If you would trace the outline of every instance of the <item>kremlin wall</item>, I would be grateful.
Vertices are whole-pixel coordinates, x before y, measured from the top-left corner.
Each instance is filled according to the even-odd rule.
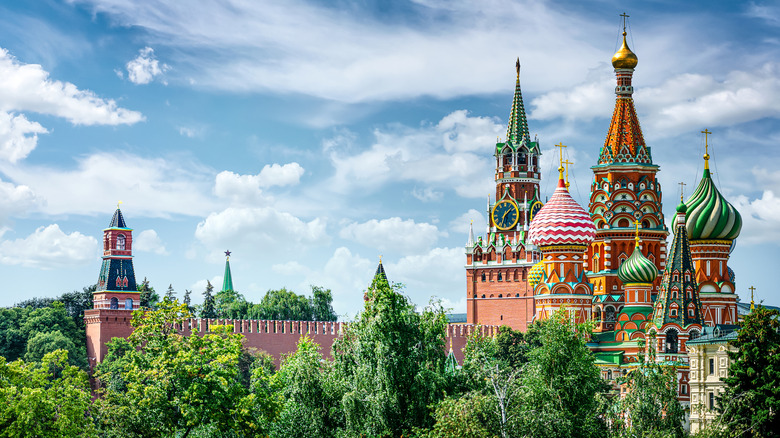
[[[541,148],[539,139],[530,135],[520,84],[520,64],[517,60],[515,89],[505,138],[494,145],[496,194],[487,203],[488,224],[484,234],[476,237],[472,226],[465,249],[467,324],[449,324],[446,339],[460,363],[467,337],[475,331],[492,337],[502,324],[523,332],[533,321],[548,318],[555,311],[565,311],[578,322],[592,321],[596,327],[589,345],[606,380],[613,381],[630,370],[643,355],[677,367],[679,400],[687,407],[691,393],[687,342],[714,333],[733,331],[739,319],[734,274],[728,266],[729,256],[742,225],[740,214],[720,193],[711,178],[707,142],[711,133],[705,129],[704,171],[696,190],[686,201],[681,198],[671,222],[672,239],[667,250],[669,231],[663,214],[661,186],[656,177],[661,168],[653,163],[651,146],[646,145],[634,104],[632,79],[639,59],[627,45],[624,25],[623,44],[612,59],[616,79],[614,112],[597,162],[591,166],[594,175],[587,207],[581,206],[570,196],[563,142],[555,145],[560,163],[557,186],[546,204],[539,189]],[[140,304],[132,263],[132,233],[118,208],[105,231],[103,262],[94,299],[94,308],[85,312],[90,366],[102,361],[111,337],[129,337],[131,314]],[[322,346],[323,355],[329,357],[333,342],[342,332],[346,323],[286,321],[189,319],[179,329],[182,334],[207,332],[213,324],[231,325],[246,337],[246,345],[268,352],[276,358],[294,351],[300,335],[307,334]],[[376,274],[385,274],[381,261]]]

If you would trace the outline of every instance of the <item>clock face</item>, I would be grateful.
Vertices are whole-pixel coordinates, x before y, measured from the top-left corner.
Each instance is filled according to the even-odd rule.
[[[530,208],[530,212],[529,223],[542,207],[543,206],[542,202],[538,201],[536,201]]]
[[[508,200],[503,200],[496,204],[493,209],[492,216],[493,221],[496,227],[501,230],[507,230],[515,226],[519,219],[519,211],[517,205]]]

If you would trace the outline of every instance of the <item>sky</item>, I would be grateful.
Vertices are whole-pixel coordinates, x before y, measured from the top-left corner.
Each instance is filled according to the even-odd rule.
[[[465,246],[470,221],[478,234],[485,230],[487,196],[494,191],[492,155],[497,137],[504,137],[514,89],[516,57],[522,64],[520,76],[531,135],[538,135],[543,150],[541,194],[548,197],[555,188],[555,144],[563,142],[571,162],[572,195],[586,207],[593,166],[606,135],[614,103],[615,76],[609,60],[620,44],[621,13],[628,13],[628,42],[640,60],[633,78],[635,105],[664,190],[664,213],[668,221],[679,201],[681,181],[687,199],[702,176],[705,129],[709,129],[714,183],[743,216],[743,228],[730,261],[742,301],[750,301],[749,286],[755,286],[756,301],[780,306],[776,274],[780,250],[780,11],[778,2],[578,1],[497,0],[329,1],[220,1],[42,0],[0,3],[0,278],[4,279],[3,307],[33,297],[52,297],[96,283],[101,263],[100,239],[118,203],[134,236],[134,264],[138,282],[145,278],[161,293],[171,284],[180,298],[187,289],[199,303],[207,280],[220,287],[228,249],[235,288],[251,301],[259,301],[266,291],[283,287],[308,295],[311,285],[331,288],[339,317],[349,321],[362,307],[363,295],[381,255],[389,280],[402,283],[409,298],[420,307],[437,298],[452,312],[465,312]]]

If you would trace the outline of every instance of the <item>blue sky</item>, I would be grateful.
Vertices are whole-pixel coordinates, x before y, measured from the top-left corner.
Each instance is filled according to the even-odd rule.
[[[634,78],[636,107],[664,189],[664,211],[668,219],[678,201],[680,180],[689,196],[702,173],[703,128],[710,129],[715,184],[743,215],[744,226],[731,260],[741,297],[749,301],[748,287],[755,286],[757,299],[780,306],[774,274],[780,254],[780,55],[780,8],[776,2],[621,2],[467,1],[323,2],[69,0],[5,3],[0,7],[0,274],[6,284],[0,306],[35,296],[53,296],[96,283],[100,265],[100,240],[118,201],[135,236],[135,267],[139,282],[144,276],[161,292],[171,283],[180,296],[188,288],[198,302],[207,279],[220,286],[226,248],[231,250],[234,286],[255,302],[270,288],[286,287],[304,294],[312,284],[333,289],[335,310],[345,318],[354,317],[381,254],[390,279],[406,284],[406,293],[420,306],[435,295],[456,312],[465,311],[464,250],[469,222],[484,231],[486,196],[493,191],[491,155],[497,135],[503,137],[513,92],[516,56],[522,63],[521,79],[531,133],[538,134],[543,150],[543,194],[554,190],[553,144],[564,142],[573,165],[572,195],[585,206],[594,163],[606,134],[614,102],[614,76],[609,60],[619,45],[621,12],[630,14],[629,43],[640,59]]]

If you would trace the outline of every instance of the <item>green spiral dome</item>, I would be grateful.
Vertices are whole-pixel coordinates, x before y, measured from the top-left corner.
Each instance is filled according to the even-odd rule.
[[[528,276],[528,284],[533,288],[543,280],[544,270],[544,262],[542,261],[533,266],[530,270]]]
[[[686,228],[690,240],[733,240],[737,238],[741,230],[742,220],[738,211],[729,203],[725,199],[716,188],[711,178],[709,169],[705,168],[702,179],[692,196],[685,203],[687,207]]]
[[[626,261],[622,263],[618,270],[618,277],[624,284],[629,283],[652,283],[658,275],[658,271],[654,263],[648,259],[642,254],[641,250],[636,246],[631,256]]]

